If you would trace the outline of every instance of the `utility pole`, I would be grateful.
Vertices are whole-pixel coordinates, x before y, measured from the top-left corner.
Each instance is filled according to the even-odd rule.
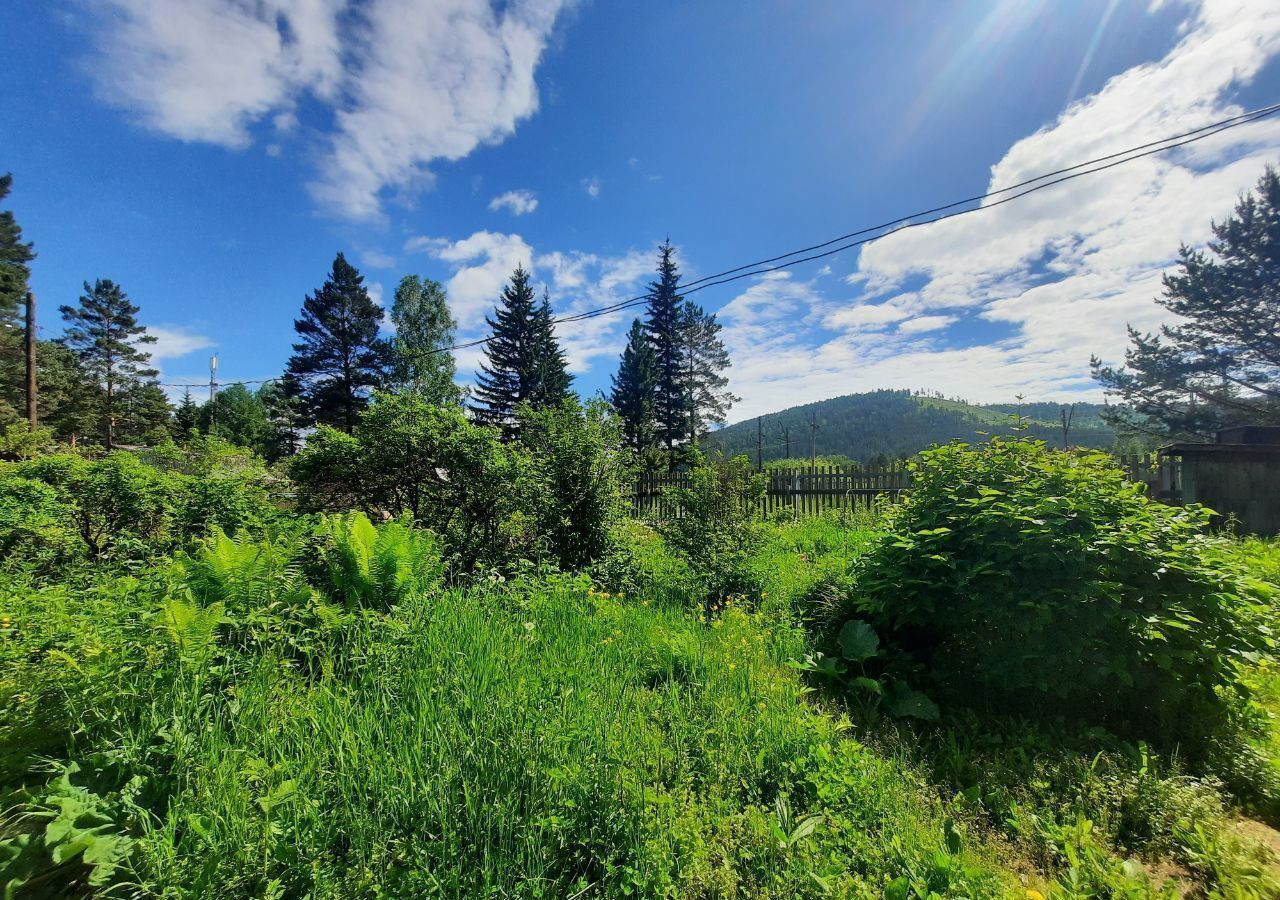
[[[789,426],[784,426],[784,437],[786,448],[786,459],[791,460],[791,442],[789,432]]]
[[[36,355],[36,298],[33,292],[28,291],[26,295],[25,314],[25,330],[26,398],[27,416],[31,429],[35,430],[38,425],[37,402]]]
[[[818,429],[818,425],[816,421],[816,411],[812,416],[810,425],[811,433],[811,468],[816,472],[816,434]]]
[[[757,439],[756,443],[757,471],[763,471],[762,456],[762,416],[757,416]]]

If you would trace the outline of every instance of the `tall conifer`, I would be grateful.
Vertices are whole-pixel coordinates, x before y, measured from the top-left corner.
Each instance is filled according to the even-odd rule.
[[[392,360],[390,344],[378,334],[384,312],[370,297],[359,272],[340,251],[334,260],[330,275],[321,288],[305,298],[301,317],[293,323],[301,341],[293,345],[294,354],[289,361],[287,372],[299,386],[301,411],[306,422],[328,424],[349,433],[355,426],[359,413],[368,403],[369,394],[387,381]]]
[[[518,266],[503,291],[494,315],[485,319],[493,333],[486,344],[487,363],[482,364],[474,395],[473,414],[481,423],[501,427],[509,437],[516,432],[515,412],[523,402],[539,409],[554,405],[568,397],[571,379],[566,369],[564,355],[555,338],[549,300],[545,296],[541,304],[536,302],[529,274],[522,266]]]
[[[654,366],[653,393],[654,436],[657,443],[665,448],[673,465],[675,448],[687,438],[689,431],[689,417],[686,395],[683,352],[682,348],[683,298],[678,291],[679,271],[674,259],[674,249],[668,239],[659,249],[658,280],[650,284],[650,296],[647,308],[645,327],[653,353]]]
[[[150,367],[150,354],[139,346],[156,342],[137,321],[138,306],[133,304],[118,284],[106,279],[97,279],[92,286],[86,281],[77,307],[62,305],[60,311],[68,326],[62,342],[75,352],[87,375],[101,391],[97,407],[98,428],[108,447],[114,446],[119,425],[135,425],[125,422],[123,398],[128,398],[131,410],[138,399],[145,399],[148,405],[147,420],[154,418],[154,393],[139,394],[138,389],[154,379],[158,372]]]
[[[625,444],[632,449],[642,453],[652,447],[654,442],[654,414],[655,360],[654,351],[642,321],[638,317],[632,323],[618,369],[612,380],[611,403],[622,422]]]

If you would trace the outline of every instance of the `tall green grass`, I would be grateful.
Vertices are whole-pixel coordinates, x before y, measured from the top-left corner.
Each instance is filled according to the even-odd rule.
[[[97,792],[130,850],[110,880],[164,896],[620,897],[995,896],[1017,893],[987,844],[965,831],[911,770],[868,750],[848,734],[848,724],[814,706],[787,663],[804,647],[801,633],[737,608],[707,622],[677,607],[599,593],[584,577],[550,576],[525,581],[413,592],[385,615],[356,617],[339,645],[346,662],[318,673],[262,646],[180,654],[162,620],[119,609],[96,609],[97,631],[83,644],[68,635],[57,663],[93,676],[58,699],[67,743],[47,754],[80,764],[69,780]],[[53,623],[76,617],[74,593],[40,594],[22,618]],[[84,878],[73,864],[61,871],[64,882]]]

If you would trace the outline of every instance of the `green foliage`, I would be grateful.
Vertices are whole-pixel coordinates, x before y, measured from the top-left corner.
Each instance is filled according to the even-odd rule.
[[[405,275],[397,286],[390,314],[396,331],[393,343],[394,362],[392,379],[397,389],[421,395],[427,402],[438,405],[457,404],[462,397],[454,381],[455,365],[453,354],[446,349],[453,343],[457,324],[449,311],[445,289],[438,282],[415,275]]]
[[[81,545],[72,523],[72,510],[65,504],[56,488],[37,479],[7,473],[0,477],[0,558],[37,570],[55,569],[76,556]]]
[[[18,420],[6,426],[0,434],[0,460],[14,460],[29,459],[51,450],[54,444],[52,433],[46,428],[32,429],[27,420]]]
[[[631,325],[617,373],[612,377],[610,402],[621,420],[626,447],[641,454],[654,444],[654,399],[656,358],[644,325],[638,317]]]
[[[75,353],[82,368],[97,390],[93,405],[98,433],[110,449],[118,438],[135,439],[157,422],[157,411],[167,418],[167,400],[153,381],[159,372],[150,367],[150,354],[140,346],[156,341],[137,320],[139,307],[131,302],[120,286],[108,279],[97,279],[91,286],[87,281],[77,306],[64,305],[58,308],[68,325],[62,343]]]
[[[420,394],[379,394],[374,404],[362,414],[352,436],[321,428],[290,465],[302,508],[337,512],[357,508],[374,517],[408,515],[414,522],[439,534],[453,569],[467,573],[478,565],[506,567],[521,559],[533,561],[544,555],[567,567],[585,565],[607,551],[611,529],[622,513],[621,489],[627,472],[616,421],[601,402],[582,407],[570,399],[555,407],[518,409],[521,441],[504,444],[497,430],[470,423],[458,407],[432,405]]]
[[[750,461],[743,455],[728,461],[709,461],[697,454],[688,477],[688,486],[672,488],[671,500],[680,510],[680,515],[660,525],[664,538],[685,557],[705,588],[707,602],[714,605],[731,596],[753,596],[759,593],[758,579],[750,564],[752,553],[758,549],[761,540],[757,512],[765,486],[765,476],[753,473]]]
[[[233,384],[219,391],[213,400],[200,406],[195,425],[206,434],[214,435],[232,444],[264,453],[270,443],[271,433],[267,407],[261,397],[261,392],[255,393],[243,385]],[[189,434],[188,428],[185,434],[181,433],[177,436],[185,441]]]
[[[538,410],[526,407],[519,411],[521,442],[530,460],[530,479],[535,486],[532,492],[538,536],[564,570],[584,567],[604,555],[610,546],[611,532],[624,513],[623,488],[630,483],[631,472],[621,448],[621,431],[618,419],[603,401],[593,401],[585,407],[570,399],[559,406]]]
[[[111,883],[133,849],[134,841],[120,830],[121,807],[133,807],[132,796],[137,790],[136,782],[111,798],[103,797],[72,782],[71,777],[79,772],[79,766],[73,762],[25,811],[22,820],[23,832],[12,838],[0,839],[0,885],[6,898],[38,894],[64,886],[81,885],[89,892],[96,892]]]
[[[140,559],[165,552],[200,537],[215,525],[229,531],[255,530],[275,515],[261,469],[248,465],[228,466],[228,461],[247,462],[241,451],[229,450],[217,440],[200,440],[190,452],[173,448],[156,452],[155,461],[187,468],[194,474],[157,469],[132,453],[119,451],[96,458],[65,452],[5,465],[0,471],[0,560],[21,560],[37,570],[49,571],[83,556],[96,560]]]
[[[607,552],[590,568],[593,578],[610,592],[639,599],[642,603],[663,606],[679,606],[687,602],[695,577],[687,561],[672,551],[655,530],[646,524],[632,520],[625,520],[615,525],[610,536]]]
[[[375,518],[406,513],[417,523],[440,534],[446,551],[457,570],[468,571],[482,561],[500,563],[519,551],[533,553],[519,519],[531,520],[527,486],[528,457],[519,447],[502,444],[496,431],[475,425],[457,407],[437,407],[415,394],[379,394],[375,403],[360,418],[352,435],[344,435],[331,429],[319,428],[302,452],[291,461],[289,470],[299,487],[299,505],[305,509],[341,512],[357,507]]]
[[[385,611],[403,600],[412,589],[424,590],[435,586],[444,576],[440,555],[433,536],[404,522],[389,522],[376,528],[363,513],[354,512],[343,516],[326,517],[318,527],[320,564],[327,576],[329,595],[345,605]]]
[[[1267,589],[1239,575],[1225,560],[1222,541],[1205,535],[1209,512],[1195,507],[1175,508],[1152,502],[1102,453],[1053,451],[1036,441],[995,439],[977,447],[955,444],[925,452],[913,467],[913,488],[907,500],[890,514],[887,531],[859,565],[855,606],[935,689],[955,699],[991,698],[1037,715],[1061,713],[1148,731],[1167,740],[1221,725],[1230,694],[1239,692],[1239,667],[1271,644],[1258,621],[1255,598]]]

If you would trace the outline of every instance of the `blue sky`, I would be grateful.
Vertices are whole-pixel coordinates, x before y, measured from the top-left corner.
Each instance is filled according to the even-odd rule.
[[[222,380],[269,378],[283,369],[302,297],[320,284],[336,250],[344,250],[388,302],[401,275],[414,272],[445,281],[465,338],[483,335],[482,318],[515,263],[531,265],[563,314],[634,296],[650,277],[656,244],[669,234],[691,279],[1280,100],[1280,8],[1265,0],[874,2],[604,2],[448,0],[15,0],[0,7],[6,103],[0,105],[0,167],[16,176],[11,205],[39,254],[32,274],[47,329],[60,330],[54,307],[74,300],[84,279],[112,277],[142,306],[166,382],[206,382],[208,355],[218,353]],[[855,252],[697,294],[724,322],[737,419],[828,396],[880,387],[925,388],[980,401],[1098,396],[1087,375],[1089,355],[1121,356],[1126,322],[1150,329],[1162,319],[1153,297],[1180,241],[1199,242],[1280,151],[1280,124],[1269,120],[992,210],[893,236]],[[562,326],[581,392],[607,389],[629,314]],[[458,357],[464,375],[477,361],[471,351]]]

